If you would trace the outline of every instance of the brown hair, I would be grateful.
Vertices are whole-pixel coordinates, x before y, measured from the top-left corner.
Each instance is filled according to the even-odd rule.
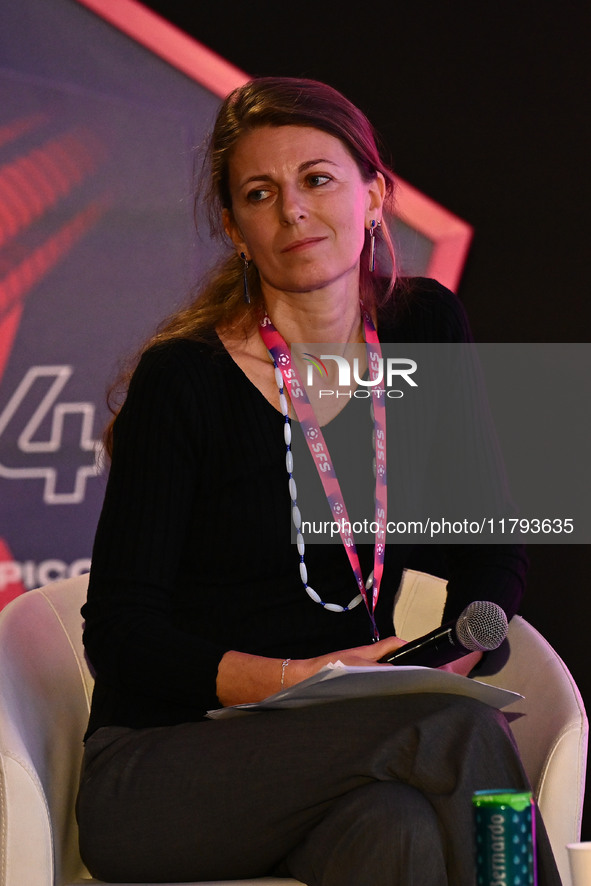
[[[304,126],[316,128],[338,138],[350,152],[364,181],[371,182],[379,171],[386,181],[386,199],[392,201],[394,189],[394,174],[382,159],[375,131],[364,113],[335,89],[321,82],[306,79],[263,77],[251,80],[228,95],[222,104],[206,146],[196,196],[196,206],[202,201],[206,206],[212,236],[227,240],[222,224],[222,209],[232,210],[229,182],[229,167],[233,149],[242,135],[262,126]],[[207,339],[221,322],[249,331],[258,320],[264,307],[258,272],[252,261],[248,270],[251,305],[245,306],[243,299],[243,262],[233,249],[231,254],[217,265],[198,289],[196,296],[189,305],[168,318],[142,349],[142,353],[155,344],[175,338]],[[362,250],[360,286],[365,300],[380,304],[391,296],[396,280],[396,264],[393,246],[386,222],[382,221],[381,236],[391,260],[391,273],[386,284],[377,274],[370,274],[368,268],[369,235]],[[114,391],[126,390],[131,372],[127,372],[111,390],[108,403],[115,416],[119,408],[113,404]],[[107,427],[104,438],[106,452],[111,455],[113,419]]]

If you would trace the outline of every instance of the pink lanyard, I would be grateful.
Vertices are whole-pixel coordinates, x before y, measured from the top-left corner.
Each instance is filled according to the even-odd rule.
[[[264,343],[273,358],[275,368],[281,372],[297,417],[304,433],[310,453],[315,463],[334,520],[339,526],[340,534],[361,595],[363,599],[372,623],[375,640],[379,639],[375,616],[384,564],[387,510],[386,433],[386,418],[381,349],[379,339],[372,318],[362,303],[361,307],[372,392],[375,441],[375,532],[373,578],[368,579],[367,588],[372,587],[372,600],[369,602],[349,519],[341,490],[330,455],[316,416],[298,372],[291,359],[290,349],[266,313],[260,323],[259,330]]]

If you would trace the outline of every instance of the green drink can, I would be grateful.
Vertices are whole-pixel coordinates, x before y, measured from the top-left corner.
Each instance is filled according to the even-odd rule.
[[[534,803],[531,792],[511,790],[476,791],[472,799],[474,810],[476,877],[477,886],[536,886],[535,824]]]

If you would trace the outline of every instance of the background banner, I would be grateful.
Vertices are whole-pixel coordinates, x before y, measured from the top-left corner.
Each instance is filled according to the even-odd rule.
[[[195,151],[209,129],[222,95],[247,77],[135,3],[122,0],[113,9],[122,30],[73,0],[19,0],[0,9],[0,608],[24,590],[88,570],[94,532],[104,492],[106,472],[97,446],[108,415],[104,395],[122,367],[165,316],[186,300],[192,286],[218,252],[205,230],[196,235],[193,215]],[[467,225],[404,184],[399,201],[398,239],[407,245],[408,271],[439,269],[453,283],[458,279],[471,231]],[[159,56],[183,60],[182,71]]]
[[[194,148],[202,140],[219,100],[85,9],[71,2],[44,3],[26,2],[1,11],[2,67],[0,71],[0,570],[0,605],[24,589],[89,569],[92,539],[104,491],[105,471],[96,449],[107,417],[104,395],[122,360],[132,354],[162,318],[185,298],[191,283],[211,258],[212,245],[194,236],[192,187]]]

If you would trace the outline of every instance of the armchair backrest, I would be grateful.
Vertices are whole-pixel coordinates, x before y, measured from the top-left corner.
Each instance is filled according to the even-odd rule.
[[[0,854],[0,885],[5,886],[22,886],[31,882],[31,871],[35,871],[35,886],[54,886],[54,870],[62,873],[65,881],[86,873],[79,858],[74,810],[82,755],[82,738],[87,724],[93,680],[83,654],[81,606],[85,598],[88,576],[80,576],[17,597],[0,614],[0,815],[6,830],[6,844]],[[22,851],[10,851],[19,845]]]

